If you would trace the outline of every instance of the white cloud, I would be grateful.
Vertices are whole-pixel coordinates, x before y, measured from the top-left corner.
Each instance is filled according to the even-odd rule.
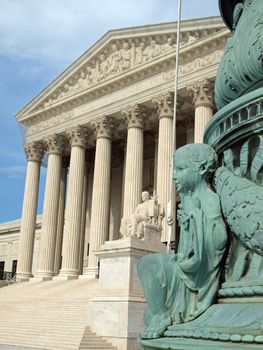
[[[24,178],[26,170],[25,165],[11,165],[13,166],[0,167],[0,174],[5,175],[9,178]]]

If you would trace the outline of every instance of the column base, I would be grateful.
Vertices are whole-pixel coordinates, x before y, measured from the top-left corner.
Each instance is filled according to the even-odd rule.
[[[71,280],[77,279],[80,277],[77,275],[58,275],[52,278],[54,279],[52,280],[56,281]]]
[[[17,274],[16,278],[16,282],[27,282],[34,276],[31,274]]]
[[[65,270],[67,269],[63,270],[64,269],[60,270],[59,274],[52,279],[55,280],[67,280],[78,279],[79,277],[79,271],[77,270],[69,270],[71,269]]]
[[[33,282],[40,282],[49,281],[53,279],[53,277],[51,276],[37,276],[30,278],[30,280],[28,281]]]
[[[53,279],[54,273],[53,271],[37,271],[34,277],[30,279],[30,282],[40,282],[49,281]]]
[[[99,278],[99,269],[97,268],[87,267],[83,272],[83,274],[78,277],[81,279],[95,279]]]

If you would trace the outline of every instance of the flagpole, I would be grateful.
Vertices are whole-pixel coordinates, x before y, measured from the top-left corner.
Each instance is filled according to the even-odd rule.
[[[170,169],[171,169],[169,189],[169,201],[167,205],[167,218],[168,232],[167,253],[171,252],[171,240],[174,235],[175,219],[173,218],[176,199],[175,197],[173,179],[173,153],[176,148],[176,126],[177,104],[177,93],[178,89],[179,71],[179,60],[180,40],[181,22],[181,18],[182,0],[178,0],[178,7],[177,26],[177,30],[176,53],[175,75],[174,88],[174,98],[173,119],[173,123],[172,146],[172,151]]]

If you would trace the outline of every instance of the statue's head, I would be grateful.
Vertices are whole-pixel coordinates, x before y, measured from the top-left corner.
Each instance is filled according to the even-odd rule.
[[[176,184],[177,191],[182,194],[193,192],[198,185],[202,181],[208,181],[211,174],[215,171],[216,167],[217,159],[217,155],[213,148],[206,144],[189,144],[180,148],[175,152],[173,160],[174,164],[174,169],[173,178]]]
[[[142,201],[145,202],[145,201],[150,199],[150,196],[148,191],[143,191],[141,197],[142,195]]]

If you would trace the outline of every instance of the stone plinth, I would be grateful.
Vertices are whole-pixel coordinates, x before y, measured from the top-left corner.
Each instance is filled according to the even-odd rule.
[[[88,310],[88,323],[93,331],[99,335],[107,338],[110,342],[121,350],[134,350],[138,347],[136,340],[140,331],[144,328],[143,315],[146,305],[143,292],[137,272],[137,263],[140,258],[146,254],[154,252],[164,252],[165,248],[160,242],[142,241],[132,237],[128,237],[120,240],[106,242],[96,254],[99,258],[100,262],[100,270],[99,281],[101,288],[101,294],[97,297],[90,300]]]

